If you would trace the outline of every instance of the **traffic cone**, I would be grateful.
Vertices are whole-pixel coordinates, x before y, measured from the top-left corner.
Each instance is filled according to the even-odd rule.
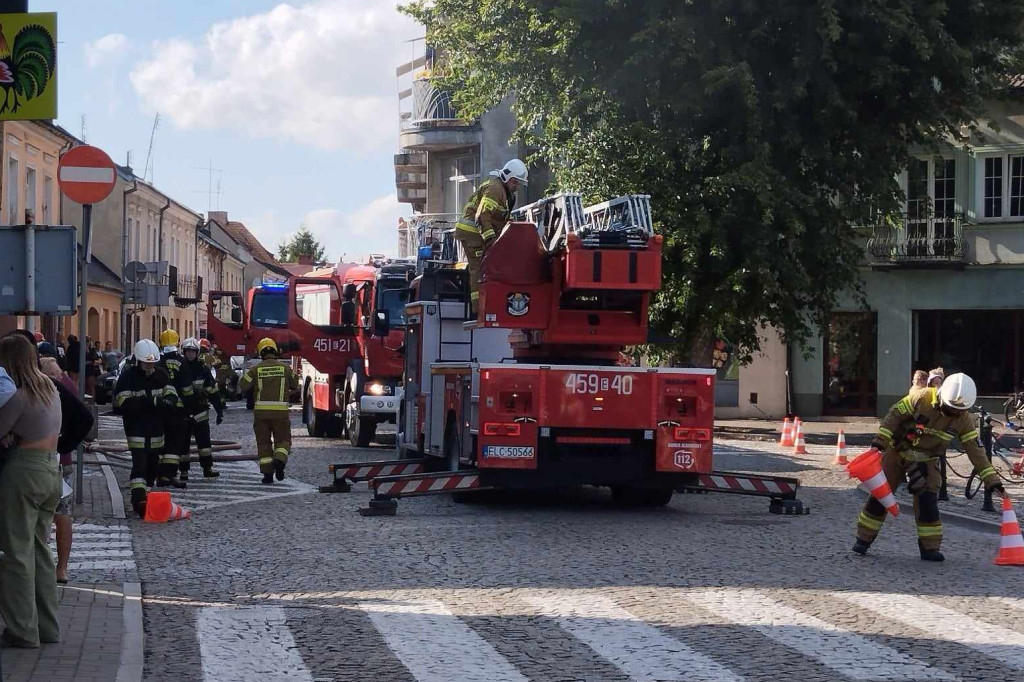
[[[1001,537],[998,553],[994,561],[995,565],[1024,565],[1024,539],[1011,501],[1008,496],[1003,495]]]
[[[882,468],[881,461],[881,453],[873,448],[862,453],[847,464],[847,471],[850,476],[861,481],[869,491],[889,512],[894,517],[899,515],[899,508]]]
[[[785,447],[792,447],[794,444],[792,427],[792,423],[790,419],[786,417],[783,424],[781,437],[779,443],[780,446]]]
[[[153,491],[148,494],[146,500],[146,509],[144,519],[145,522],[156,523],[164,523],[170,520],[186,519],[190,517],[190,513],[172,501],[170,493],[165,491]]]
[[[807,451],[803,431],[802,422],[797,421],[796,426],[796,430],[794,438],[793,454],[807,454]]]
[[[169,518],[172,522],[174,520],[191,519],[191,512],[185,509],[172,501],[171,504],[171,508]]]
[[[844,432],[841,428],[838,435],[834,464],[844,466],[848,464],[848,458],[846,450],[846,445]]]
[[[1024,473],[1024,450],[1020,450],[1020,458],[1013,464],[1012,469],[1013,473],[1018,476]]]

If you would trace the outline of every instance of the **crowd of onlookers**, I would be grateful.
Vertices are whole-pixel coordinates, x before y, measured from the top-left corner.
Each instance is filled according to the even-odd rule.
[[[75,336],[45,341],[40,334],[19,330],[0,338],[0,552],[0,611],[5,627],[0,636],[0,646],[32,648],[59,641],[57,583],[67,583],[68,558],[71,550],[72,454],[93,426],[93,415],[78,396],[76,378],[83,369],[78,357],[81,347]],[[110,344],[104,350],[87,338],[85,379],[94,381],[103,369],[120,360]],[[49,549],[51,527],[56,526],[57,564]]]
[[[66,372],[71,381],[77,386],[82,369],[81,360],[81,344],[78,337],[72,334],[65,337],[61,334],[57,334],[53,342],[46,341],[38,331],[34,335],[40,356],[44,358],[53,358],[62,371]],[[115,349],[112,342],[108,341],[101,347],[100,342],[87,337],[86,342],[85,366],[84,374],[86,395],[95,395],[97,379],[104,373],[114,371],[124,356],[120,350]]]

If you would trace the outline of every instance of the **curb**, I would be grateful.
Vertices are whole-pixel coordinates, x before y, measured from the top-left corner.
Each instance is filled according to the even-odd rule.
[[[762,430],[750,429],[737,429],[729,427],[716,427],[714,429],[714,435],[739,440],[777,443],[780,437],[778,432],[766,429]],[[804,439],[807,444],[835,446],[837,434],[817,434],[804,432]],[[869,446],[875,436],[864,434],[844,434],[847,446]]]
[[[949,520],[950,525],[954,525],[978,532],[983,532],[988,534],[1001,535],[1001,522],[989,521],[954,511],[940,509],[940,514],[943,521]],[[859,486],[854,489],[860,493],[865,498],[871,497],[869,493]]]
[[[144,630],[141,595],[141,584],[137,582],[125,582],[123,586],[123,627],[119,666],[115,682],[141,682],[143,674],[144,662]]]

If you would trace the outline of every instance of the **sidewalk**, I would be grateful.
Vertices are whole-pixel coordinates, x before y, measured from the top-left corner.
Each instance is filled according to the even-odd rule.
[[[1,649],[2,682],[139,682],[142,676],[143,628],[139,582],[133,566],[114,570],[109,567],[117,562],[94,558],[104,556],[105,552],[96,548],[102,547],[104,531],[129,533],[125,519],[123,498],[109,467],[87,466],[83,480],[83,504],[74,507],[75,533],[71,555],[70,584],[58,587],[62,641],[58,644],[43,645],[38,649]]]
[[[839,430],[843,430],[848,445],[869,445],[872,439],[877,434],[878,419],[873,417],[852,417],[841,420],[821,419],[802,422],[805,436],[805,440],[808,444],[835,445]],[[782,420],[773,421],[754,419],[724,419],[715,421],[715,436],[745,440],[768,441],[779,441],[781,434]]]

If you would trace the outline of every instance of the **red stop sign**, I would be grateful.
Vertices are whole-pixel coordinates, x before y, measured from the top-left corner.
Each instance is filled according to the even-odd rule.
[[[109,196],[116,184],[116,172],[114,163],[106,153],[98,148],[86,145],[73,148],[61,157],[58,167],[58,184],[63,194],[75,202],[82,204],[94,204],[102,201]]]

